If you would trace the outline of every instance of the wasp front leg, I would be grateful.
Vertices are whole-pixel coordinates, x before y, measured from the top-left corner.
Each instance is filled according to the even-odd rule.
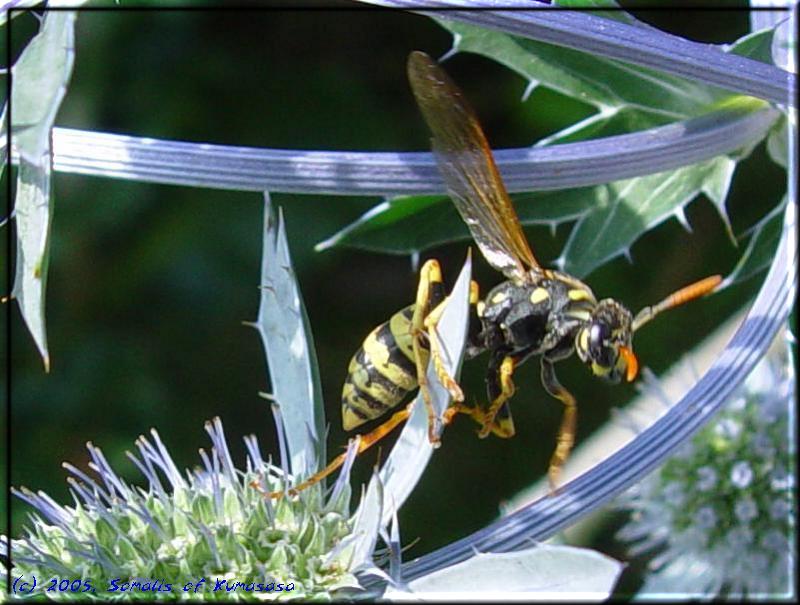
[[[574,444],[576,427],[577,413],[576,401],[573,395],[560,384],[556,376],[554,365],[552,361],[542,356],[541,363],[541,378],[543,385],[550,395],[560,400],[565,407],[558,435],[556,448],[552,456],[548,470],[548,477],[552,493],[556,490],[561,470],[569,455]]]
[[[442,358],[442,353],[436,333],[436,326],[444,310],[446,300],[440,267],[436,260],[430,259],[422,267],[411,325],[412,346],[416,367],[418,384],[427,410],[429,441],[436,447],[440,442],[437,416],[433,405],[426,373],[427,363],[430,356],[438,378],[456,402],[463,401],[463,394],[455,379],[446,371]]]

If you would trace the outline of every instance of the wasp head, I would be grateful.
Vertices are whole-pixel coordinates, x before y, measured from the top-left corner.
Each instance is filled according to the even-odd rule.
[[[576,335],[576,350],[580,358],[591,370],[593,374],[613,383],[619,382],[623,375],[628,383],[635,378],[638,371],[638,362],[632,350],[632,315],[627,309],[612,299],[604,299],[597,304],[585,326]]]

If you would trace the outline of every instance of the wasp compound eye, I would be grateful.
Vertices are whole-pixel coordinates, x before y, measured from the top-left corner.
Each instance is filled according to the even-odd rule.
[[[598,355],[605,345],[610,333],[610,330],[606,324],[602,323],[595,323],[590,327],[589,338],[589,347],[594,356]]]

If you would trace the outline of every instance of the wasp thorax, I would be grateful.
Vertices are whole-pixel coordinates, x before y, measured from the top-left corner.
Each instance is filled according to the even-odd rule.
[[[631,346],[632,329],[631,331],[632,315],[627,309],[612,299],[604,299],[597,304],[585,326],[579,331],[576,340],[576,350],[581,360],[588,365],[594,374],[611,382],[618,382],[624,374],[629,381],[634,378],[638,367]]]

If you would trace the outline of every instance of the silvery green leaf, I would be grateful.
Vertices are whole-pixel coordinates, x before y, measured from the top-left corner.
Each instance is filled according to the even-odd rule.
[[[433,451],[428,435],[428,415],[422,396],[418,393],[413,405],[413,410],[379,475],[384,487],[384,504],[382,525],[386,525],[391,520],[392,510],[400,508],[418,481]],[[467,332],[469,305],[469,291],[472,260],[468,257],[449,296],[447,305],[437,325],[437,332],[443,353],[443,366],[452,377],[458,377]],[[433,368],[433,364],[429,364],[427,375],[432,400],[438,419],[450,403],[450,394],[440,383]]]
[[[256,326],[261,336],[266,353],[273,397],[280,407],[292,474],[307,476],[315,472],[320,461],[325,459],[324,442],[324,414],[316,355],[303,302],[292,264],[285,232],[282,213],[273,211],[268,193],[265,192],[263,253],[261,275],[261,298]]]
[[[74,29],[75,13],[70,11],[49,11],[43,17],[41,30],[26,47],[12,68],[13,79],[11,124],[15,145],[21,157],[37,163],[49,145],[50,131],[60,104],[66,92],[66,87],[71,74],[74,60]]]
[[[355,515],[352,535],[355,539],[353,543],[348,568],[355,572],[373,565],[372,556],[381,526],[381,521],[384,515],[384,490],[380,477],[374,473]]]
[[[574,599],[596,601],[607,599],[616,583],[623,566],[617,561],[595,551],[568,546],[554,546],[541,544],[521,551],[505,553],[479,553],[469,559],[413,580],[406,585],[409,592],[387,590],[384,597],[391,600],[404,600],[409,598],[460,600],[488,600],[497,601],[526,598],[535,600]]]
[[[17,223],[17,262],[12,296],[17,299],[24,320],[35,341],[47,371],[49,362],[44,314],[47,270],[49,262],[49,238],[51,222],[51,163],[50,132],[72,71],[75,13],[67,11],[52,11],[44,16],[41,30],[26,47],[13,67],[13,75],[11,128],[16,152],[20,155],[17,191],[14,207],[14,216]]]
[[[32,163],[22,158],[19,165],[14,215],[17,233],[16,253],[16,271],[12,297],[16,299],[23,317],[42,357],[45,369],[49,372],[50,362],[45,325],[45,298],[47,275],[49,260],[49,239],[51,220],[51,170],[50,155],[47,151],[40,163]]]

